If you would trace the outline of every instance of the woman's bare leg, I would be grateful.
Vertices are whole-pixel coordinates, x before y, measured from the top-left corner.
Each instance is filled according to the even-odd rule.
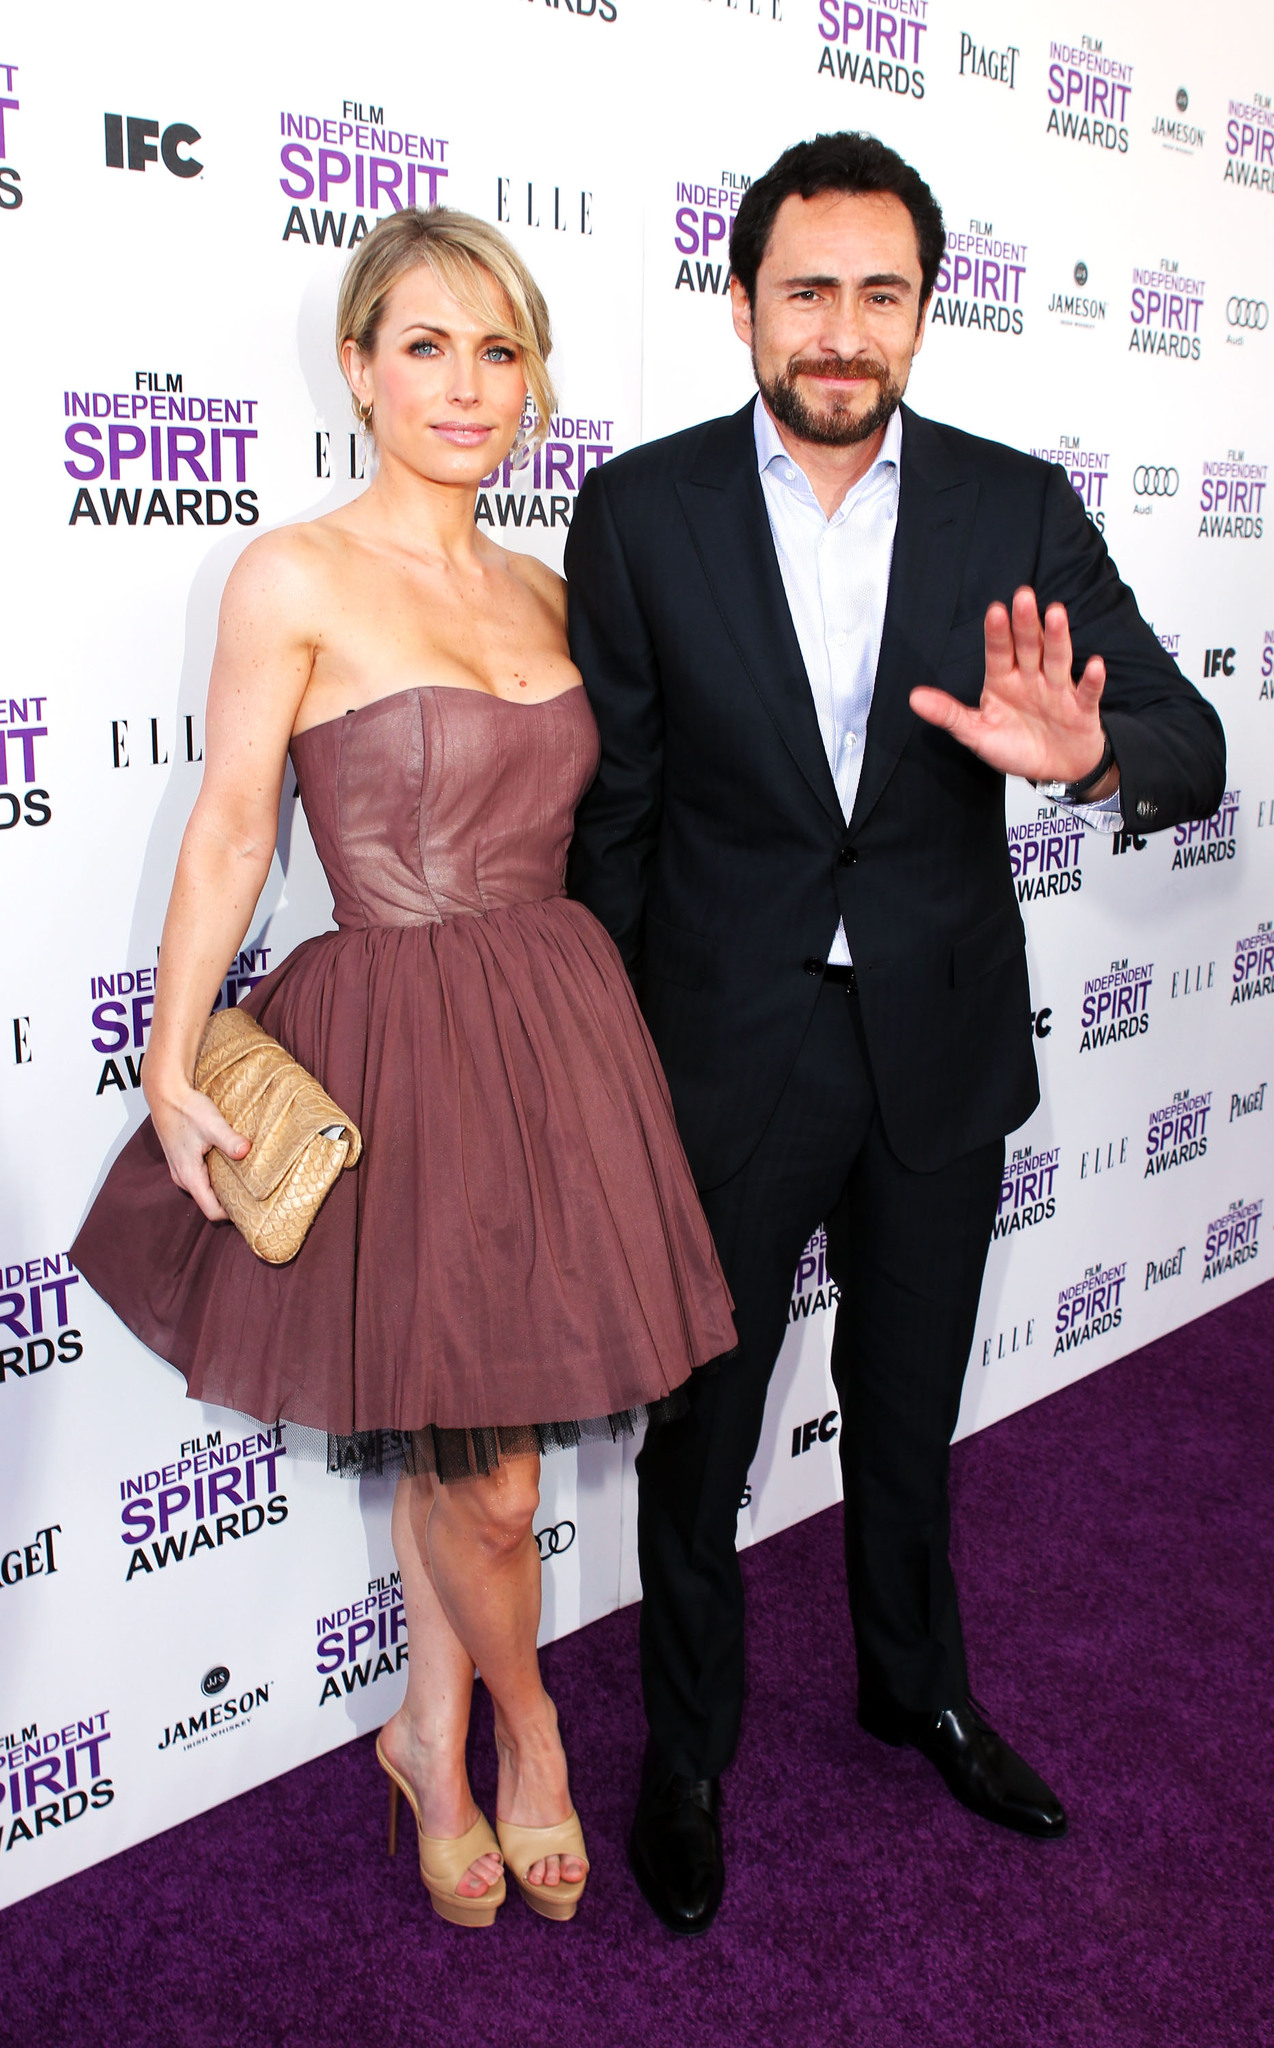
[[[437,1486],[429,1476],[403,1476],[396,1489],[392,1522],[393,1542],[400,1575],[409,1645],[407,1690],[401,1707],[382,1728],[381,1739],[386,1755],[417,1792],[423,1833],[445,1839],[462,1836],[479,1816],[468,1781],[465,1752],[474,1675],[474,1661],[454,1634],[432,1582],[425,1534]],[[492,1853],[476,1859],[457,1886],[458,1896],[479,1898],[500,1878],[501,1859]]]
[[[455,1642],[477,1666],[493,1699],[499,1767],[498,1813],[501,1819],[529,1827],[548,1826],[564,1819],[571,1809],[566,1765],[554,1708],[540,1677],[536,1641],[541,1609],[541,1566],[532,1521],[538,1504],[539,1459],[513,1458],[487,1478],[436,1487],[428,1519],[427,1541],[433,1588]],[[530,1882],[576,1882],[586,1874],[579,1858],[552,1856],[530,1868]]]

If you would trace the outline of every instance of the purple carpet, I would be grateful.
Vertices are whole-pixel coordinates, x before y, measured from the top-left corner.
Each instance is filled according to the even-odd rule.
[[[1000,1832],[959,1809],[921,1758],[877,1745],[856,1728],[837,1514],[822,1514],[749,1554],[750,1698],[743,1745],[726,1790],[727,1895],[715,1928],[702,1940],[676,1943],[654,1923],[627,1874],[623,1846],[643,1736],[638,1700],[635,1609],[609,1618],[546,1652],[594,1863],[589,1893],[573,1926],[549,1926],[512,1899],[489,1934],[450,1930],[431,1914],[410,1854],[385,1858],[385,1786],[362,1740],[7,1911],[0,1919],[0,2039],[30,2048],[349,2048],[495,2041],[572,2048],[823,2048],[1253,2048],[1274,2038],[1270,1933],[1274,1591],[1270,1506],[1274,1421],[1274,1285],[1267,1286],[964,1444],[955,1451],[956,1552],[976,1689],[1000,1726],[1049,1777],[1071,1808],[1071,1834],[1062,1844],[1035,1844]],[[488,1807],[493,1778],[488,1710],[475,1730],[474,1789]]]

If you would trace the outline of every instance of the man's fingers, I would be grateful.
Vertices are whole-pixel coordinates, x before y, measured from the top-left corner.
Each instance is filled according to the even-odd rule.
[[[985,659],[987,677],[996,681],[1004,681],[1011,673],[1015,664],[1014,635],[1007,607],[997,601],[988,607],[984,624]]]
[[[967,745],[973,744],[968,734],[976,725],[976,713],[946,692],[927,686],[920,686],[911,691],[909,701],[914,712],[923,719],[946,730]]]
[[[1106,674],[1103,658],[1095,655],[1090,658],[1076,687],[1076,697],[1079,708],[1084,711],[1096,710],[1103,692]]]
[[[1044,620],[1042,666],[1046,681],[1055,688],[1071,688],[1073,653],[1066,607],[1058,602],[1047,607]]]
[[[1034,591],[1028,586],[1021,586],[1014,593],[1012,608],[1012,630],[1018,668],[1028,674],[1036,672],[1040,667],[1045,645],[1045,634],[1041,624]]]

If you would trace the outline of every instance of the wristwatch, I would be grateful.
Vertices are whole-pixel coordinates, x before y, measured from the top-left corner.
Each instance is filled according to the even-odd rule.
[[[1079,802],[1100,783],[1115,764],[1115,751],[1109,733],[1103,725],[1104,745],[1102,755],[1096,767],[1082,778],[1073,782],[1034,782],[1033,787],[1050,801],[1072,803]]]

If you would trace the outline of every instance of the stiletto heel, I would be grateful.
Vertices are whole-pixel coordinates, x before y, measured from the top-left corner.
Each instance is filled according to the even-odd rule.
[[[539,1828],[522,1827],[496,1819],[496,1833],[506,1866],[512,1873],[528,1906],[543,1917],[565,1922],[573,1917],[586,1884],[589,1868],[581,1826],[574,1808],[564,1821],[549,1827]],[[529,1884],[526,1872],[536,1863],[552,1855],[576,1857],[585,1864],[585,1877],[572,1883],[560,1882],[555,1886]]]
[[[457,1895],[455,1888],[471,1863],[484,1854],[502,1852],[488,1822],[481,1814],[466,1834],[458,1838],[430,1838],[421,1831],[418,1803],[412,1788],[386,1758],[378,1736],[375,1754],[390,1783],[389,1833],[389,1855],[396,1855],[400,1798],[405,1796],[416,1820],[420,1874],[429,1893],[434,1912],[452,1925],[477,1928],[490,1926],[508,1893],[503,1873],[481,1898],[469,1899]]]

